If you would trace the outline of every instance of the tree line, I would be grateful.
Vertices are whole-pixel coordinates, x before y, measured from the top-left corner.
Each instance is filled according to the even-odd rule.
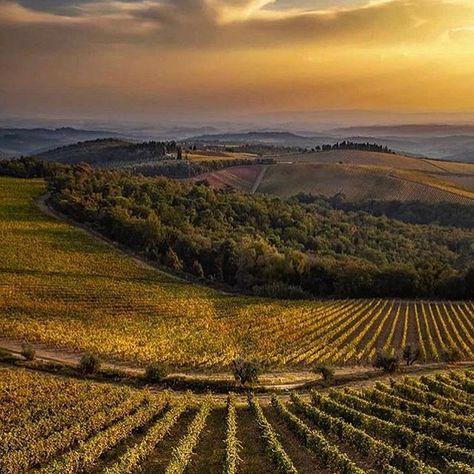
[[[323,151],[342,150],[358,150],[385,153],[394,154],[396,153],[386,146],[380,145],[376,143],[362,142],[354,142],[345,140],[334,144],[328,144],[318,145],[310,150],[319,152]]]
[[[377,200],[353,201],[348,200],[344,194],[340,193],[330,197],[302,193],[293,196],[295,200],[301,203],[317,203],[322,206],[326,206],[333,209],[355,212],[362,211],[378,217],[386,217],[408,223],[425,225],[430,224],[470,229],[474,229],[474,202],[470,204],[447,202],[427,203],[419,201]]]

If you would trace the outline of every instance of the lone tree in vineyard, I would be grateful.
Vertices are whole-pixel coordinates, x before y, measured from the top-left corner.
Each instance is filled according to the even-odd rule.
[[[235,359],[232,364],[232,370],[235,380],[239,381],[243,385],[250,383],[255,383],[258,379],[260,369],[257,362],[250,361],[246,361],[242,359]]]
[[[415,361],[419,359],[420,352],[419,348],[414,348],[409,344],[403,348],[403,358],[405,361],[407,366],[412,365],[413,365]]]

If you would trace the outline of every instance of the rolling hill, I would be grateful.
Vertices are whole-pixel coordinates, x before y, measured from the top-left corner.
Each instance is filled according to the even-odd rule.
[[[108,137],[117,138],[121,136],[115,132],[96,130],[84,130],[67,127],[53,129],[43,128],[25,129],[27,128],[0,128],[0,152],[3,152],[7,155],[26,155],[44,152],[62,146],[73,144],[79,141],[91,140]]]
[[[72,164],[82,162],[100,166],[120,166],[131,163],[147,163],[162,160],[166,154],[176,151],[176,146],[162,142],[146,142],[138,143],[126,140],[114,138],[107,138],[105,139],[89,140],[58,148],[42,153],[35,155],[41,159],[55,161],[66,164]]]
[[[382,199],[419,200],[426,202],[435,202],[446,201],[453,202],[474,203],[474,165],[463,163],[454,163],[392,154],[349,150],[338,150],[325,152],[294,154],[274,158],[281,161],[273,165],[262,166],[249,172],[248,167],[236,167],[200,176],[198,179],[205,179],[212,185],[219,187],[228,186],[245,191],[251,190],[286,197],[302,192],[331,196],[341,192],[352,200]]]

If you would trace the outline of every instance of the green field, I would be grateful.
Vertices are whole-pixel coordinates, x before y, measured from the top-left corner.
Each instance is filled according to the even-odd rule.
[[[131,361],[143,364],[159,359],[175,367],[197,368],[202,367],[223,368],[238,356],[254,358],[272,366],[285,367],[311,366],[320,361],[347,364],[370,362],[377,348],[402,347],[408,343],[420,345],[423,361],[439,360],[446,349],[456,346],[465,358],[471,360],[474,353],[474,305],[470,302],[445,302],[439,303],[373,300],[284,301],[227,295],[174,278],[138,263],[128,256],[89,236],[81,230],[43,214],[33,201],[46,190],[42,181],[0,178],[0,226],[3,250],[0,272],[0,331],[3,337],[41,343],[69,350],[90,350],[110,359]]]

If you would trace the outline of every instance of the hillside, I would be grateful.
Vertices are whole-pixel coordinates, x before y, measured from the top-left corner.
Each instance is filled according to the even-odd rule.
[[[0,128],[0,151],[10,155],[25,155],[39,153],[62,146],[73,144],[80,141],[92,140],[107,137],[119,137],[120,135],[114,132],[97,130],[85,130],[66,127],[56,129],[38,128],[31,129],[21,128]]]
[[[165,143],[163,142],[147,142],[137,143],[120,139],[108,138],[81,142],[59,148],[35,155],[40,159],[60,162],[66,164],[73,164],[83,162],[99,166],[120,166],[126,164],[133,164],[148,163],[163,160],[165,156],[173,154],[175,159],[177,150],[174,142]]]
[[[3,336],[73,350],[91,351],[107,358],[143,364],[159,360],[176,367],[225,367],[238,355],[262,361],[273,366],[308,366],[325,360],[341,364],[370,359],[377,348],[394,346],[398,348],[409,342],[419,346],[425,360],[439,360],[444,349],[451,346],[454,333],[464,358],[474,357],[473,330],[474,307],[472,303],[429,303],[382,299],[290,301],[228,295],[169,276],[144,265],[76,228],[42,213],[33,202],[46,190],[43,181],[0,178],[0,228],[3,239],[3,257],[1,270],[0,332]]]
[[[258,192],[287,197],[302,192],[331,196],[338,193],[342,193],[352,200],[379,199],[420,200],[424,202],[438,202],[442,201],[466,203],[474,202],[474,164],[432,160],[385,153],[346,150],[324,152],[291,154],[275,158],[279,163],[267,166],[263,174],[254,173],[250,175],[246,167],[231,168],[198,177],[218,187],[229,186],[246,191],[253,188]],[[261,181],[256,183],[257,175]]]

